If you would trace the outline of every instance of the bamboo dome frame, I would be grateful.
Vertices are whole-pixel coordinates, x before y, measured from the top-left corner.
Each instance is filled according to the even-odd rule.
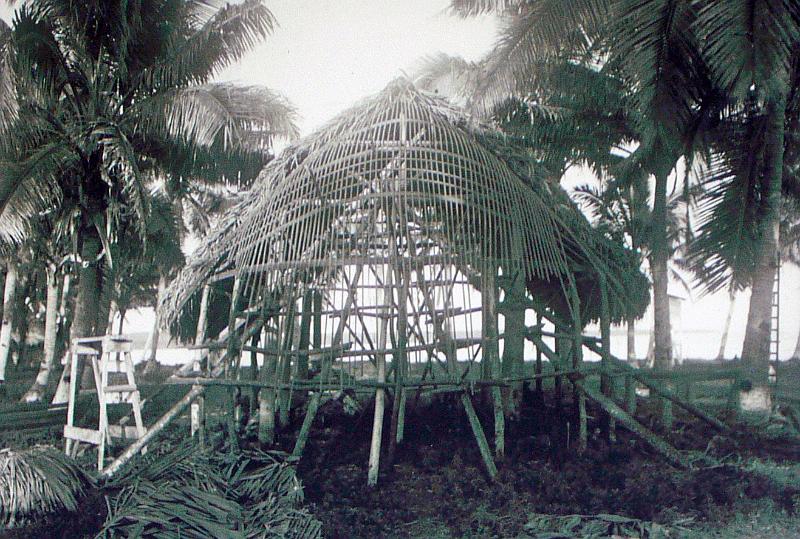
[[[209,361],[208,372],[235,379],[245,350],[259,357],[262,380],[272,381],[272,390],[262,385],[258,413],[266,442],[271,440],[277,404],[282,424],[287,421],[293,390],[352,385],[375,391],[375,410],[369,472],[370,485],[377,481],[386,389],[394,389],[389,452],[402,440],[405,402],[414,357],[426,366],[422,376],[439,372],[439,383],[500,379],[500,353],[523,356],[525,306],[531,285],[548,286],[565,299],[578,333],[581,329],[575,262],[604,282],[604,296],[617,295],[624,303],[625,289],[599,253],[588,223],[536,192],[497,149],[497,133],[437,96],[420,91],[406,79],[397,79],[382,92],[343,113],[318,132],[292,146],[270,163],[244,198],[229,211],[201,249],[169,289],[161,305],[162,322],[174,325],[208,283],[228,283],[231,296],[225,358],[215,371]],[[322,394],[313,390],[294,452],[301,455]],[[487,442],[468,397],[461,396],[489,472],[493,468]],[[503,407],[499,387],[494,384],[495,429],[502,428]],[[363,379],[367,357],[375,370],[372,381]],[[498,323],[498,310],[504,311],[506,336]],[[309,362],[319,371],[310,382]]]

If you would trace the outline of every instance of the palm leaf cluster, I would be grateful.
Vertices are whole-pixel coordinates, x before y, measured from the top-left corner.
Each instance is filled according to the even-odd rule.
[[[0,450],[0,526],[11,527],[22,524],[46,513],[62,510],[73,512],[78,511],[78,501],[85,492],[95,484],[94,478],[89,475],[73,460],[51,446],[35,446],[29,449],[18,451],[7,449]]]
[[[797,126],[797,47],[800,42],[800,9],[795,2],[776,1],[736,2],[691,2],[683,0],[590,0],[575,2],[565,11],[562,3],[545,0],[505,1],[453,0],[452,10],[463,17],[496,12],[504,22],[496,45],[483,61],[468,63],[444,56],[432,58],[424,65],[419,79],[428,87],[445,87],[450,80],[474,107],[494,116],[506,132],[520,138],[557,178],[572,164],[587,164],[600,174],[609,174],[626,185],[672,165],[683,155],[707,165],[699,169],[705,192],[699,199],[698,242],[689,253],[690,266],[709,291],[731,283],[744,287],[752,276],[763,231],[759,225],[771,204],[764,197],[768,134],[764,128],[767,103],[777,91],[789,88],[786,126]],[[797,169],[792,152],[793,128],[787,130],[785,146],[784,191],[790,190]]]
[[[13,28],[1,31],[0,52],[5,52],[0,80],[12,79],[15,89],[7,99],[18,111],[4,131],[0,148],[0,220],[5,239],[18,240],[25,234],[29,218],[60,205],[73,205],[80,209],[82,228],[105,228],[96,224],[99,215],[113,227],[123,218],[142,225],[149,214],[148,182],[161,177],[241,180],[253,177],[269,157],[267,147],[276,136],[296,135],[294,110],[284,99],[266,88],[210,82],[211,78],[272,32],[275,21],[270,11],[257,0],[231,4],[216,1],[156,0],[141,2],[86,2],[43,0],[24,3],[16,13]]]
[[[272,13],[258,0],[229,3],[219,0],[166,0],[83,2],[72,0],[31,0],[19,3],[12,25],[0,27],[0,89],[9,89],[0,96],[0,228],[0,247],[13,251],[23,241],[43,241],[49,259],[77,261],[80,274],[72,334],[84,336],[104,331],[110,302],[122,308],[151,296],[153,285],[143,273],[152,268],[164,279],[183,261],[178,248],[184,229],[184,202],[191,208],[188,217],[193,224],[209,218],[198,206],[222,184],[247,185],[272,157],[269,147],[276,137],[293,137],[297,134],[295,110],[284,98],[267,88],[212,82],[215,77],[271,33],[276,24]],[[155,195],[161,186],[169,199]]]
[[[294,470],[282,454],[251,451],[236,453],[213,450],[200,450],[189,441],[178,446],[152,452],[142,457],[106,486],[116,492],[111,498],[108,517],[97,538],[128,537],[202,538],[209,537],[236,539],[301,538],[315,539],[321,536],[321,524],[299,506],[303,503],[303,490]]]

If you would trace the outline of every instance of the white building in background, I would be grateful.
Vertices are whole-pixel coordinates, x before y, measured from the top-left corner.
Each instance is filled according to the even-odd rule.
[[[683,308],[690,296],[689,292],[682,283],[670,280],[668,287],[672,348],[673,362],[677,364],[681,364],[685,358],[683,346],[684,337],[683,316]]]

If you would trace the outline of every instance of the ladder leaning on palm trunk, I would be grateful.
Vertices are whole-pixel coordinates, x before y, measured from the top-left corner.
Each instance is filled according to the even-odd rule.
[[[779,329],[780,317],[780,288],[781,262],[779,258],[774,279],[774,285],[772,295],[770,334],[770,350],[769,357],[770,361],[778,361],[779,357],[779,353],[780,333]]]

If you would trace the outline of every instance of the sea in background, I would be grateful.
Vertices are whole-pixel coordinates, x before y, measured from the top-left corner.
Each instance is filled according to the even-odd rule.
[[[713,360],[717,357],[722,333],[729,306],[729,296],[725,290],[714,294],[702,295],[694,292],[681,302],[679,318],[673,311],[673,327],[674,345],[681,358]],[[780,294],[780,326],[779,358],[785,360],[792,357],[800,329],[800,269],[790,264],[782,266]],[[725,358],[734,358],[740,355],[744,338],[747,312],[750,294],[749,290],[737,293]],[[140,309],[128,313],[124,324],[125,332],[134,339],[134,361],[142,359],[149,329],[153,326],[153,309]],[[182,364],[190,360],[194,353],[169,339],[169,335],[161,335],[157,360],[166,365]],[[636,323],[636,357],[642,358],[646,357],[652,326],[652,308]],[[611,348],[614,355],[624,358],[626,354],[627,335],[625,326],[613,326],[611,338]],[[590,335],[599,335],[599,329],[594,325],[590,325],[585,332]],[[526,357],[533,357],[533,346],[528,346]],[[534,324],[531,313],[529,323]],[[585,359],[594,359],[590,354]]]

